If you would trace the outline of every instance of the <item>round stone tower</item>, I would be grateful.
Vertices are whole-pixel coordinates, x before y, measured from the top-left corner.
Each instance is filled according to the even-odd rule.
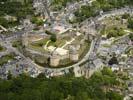
[[[50,58],[50,66],[57,67],[59,65],[60,59],[59,54],[58,56],[57,52],[53,52],[53,53]]]
[[[74,46],[70,46],[69,54],[70,58],[71,61],[76,62],[79,60],[79,55],[78,51]]]
[[[28,33],[24,33],[22,37],[22,43],[26,48],[28,44]]]

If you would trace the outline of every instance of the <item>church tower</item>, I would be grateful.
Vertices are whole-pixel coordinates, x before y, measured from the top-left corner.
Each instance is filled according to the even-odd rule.
[[[74,46],[70,46],[69,54],[70,58],[71,61],[76,62],[79,60],[79,54],[75,47]]]

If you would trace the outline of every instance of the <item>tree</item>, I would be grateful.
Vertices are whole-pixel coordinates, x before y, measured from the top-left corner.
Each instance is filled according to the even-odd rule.
[[[12,75],[10,71],[9,70],[7,77],[8,80],[11,80],[12,79]]]
[[[52,34],[50,38],[50,39],[52,42],[56,42],[57,38],[55,34]]]
[[[40,79],[45,79],[46,77],[44,73],[40,73],[37,78]]]
[[[0,52],[1,50],[2,52],[3,48],[0,44]]]
[[[115,92],[111,91],[110,90],[107,94],[107,96],[109,99],[110,100],[123,100],[123,96]]]
[[[87,92],[78,92],[76,95],[75,100],[89,100]]]
[[[50,100],[63,100],[63,94],[61,92],[57,91],[52,91],[50,94]]]
[[[89,79],[86,79],[82,77],[80,78],[76,78],[72,76],[70,77],[60,76],[62,77],[54,77],[50,79],[44,78],[45,79],[37,78],[33,78],[29,77],[24,74],[15,78],[13,78],[9,80],[0,80],[0,100],[122,100],[123,98],[123,96],[113,91],[109,91],[109,89],[105,92],[103,88],[105,85],[105,89],[107,87],[111,88],[112,84],[118,85],[114,83],[117,81],[115,80],[119,77],[114,75],[116,73],[112,72],[113,75],[110,75],[110,69],[108,73],[108,68],[106,69],[103,70],[105,71],[93,73],[95,74]]]
[[[118,64],[118,61],[116,57],[112,57],[109,61],[108,63],[109,65]]]
[[[122,19],[128,19],[130,16],[130,14],[126,13],[122,15]]]
[[[37,25],[38,26],[45,24],[44,23],[43,19],[40,19],[36,17],[32,17],[31,22]]]
[[[129,28],[133,29],[133,18],[129,18],[128,21],[128,28]]]
[[[49,35],[53,35],[52,34],[50,31],[46,30],[45,33]]]
[[[129,36],[129,37],[131,40],[132,42],[133,40],[133,34],[131,32]]]
[[[102,71],[101,71],[103,75],[107,75],[112,76],[113,74],[112,70],[108,67],[104,67]]]
[[[8,26],[8,22],[5,18],[1,17],[0,18],[0,25],[1,25],[7,28]]]

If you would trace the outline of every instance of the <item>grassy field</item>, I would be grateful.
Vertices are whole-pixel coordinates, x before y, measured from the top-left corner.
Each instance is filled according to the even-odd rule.
[[[46,52],[46,51],[43,47],[47,42],[49,39],[47,38],[45,39],[43,39],[35,42],[29,43],[28,48],[34,50],[41,52]]]
[[[42,47],[30,45],[28,45],[28,48],[32,50],[38,51],[44,53],[42,52],[46,52],[46,50]]]
[[[79,55],[80,57],[78,58],[82,59],[86,54],[89,50],[90,48],[90,43],[86,41],[82,47],[83,48],[79,49]]]
[[[66,40],[62,39],[58,39],[56,42],[50,41],[48,45],[49,46],[62,47],[66,42]]]
[[[34,42],[33,42],[29,44],[29,48],[35,49],[35,50],[43,52],[48,50],[44,50],[44,47],[48,41],[50,41],[47,45],[47,47],[52,46],[57,47],[61,47],[66,43],[66,39],[62,38],[64,39],[57,39],[57,41],[55,42],[49,40],[51,39],[46,38],[48,39],[44,39]]]
[[[32,46],[41,47],[46,44],[49,39],[47,38],[34,42],[30,43]]]

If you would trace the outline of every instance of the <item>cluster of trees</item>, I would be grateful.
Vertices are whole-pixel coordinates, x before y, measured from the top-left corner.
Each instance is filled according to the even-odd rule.
[[[24,18],[28,15],[29,15],[33,14],[32,1],[33,0],[28,0],[28,2],[24,3],[20,2],[16,2],[19,0],[12,0],[14,1],[8,0],[0,0],[0,24],[4,26],[5,27],[13,26],[19,23],[20,20]],[[6,15],[15,16],[17,19],[17,21],[13,22],[8,21],[3,17]]]
[[[107,37],[107,38],[116,37],[123,36],[125,33],[123,29],[121,28],[114,27],[106,31]]]
[[[117,64],[115,65],[119,64],[119,63],[116,57],[114,56],[109,60],[108,64],[110,65]]]
[[[18,49],[22,49],[22,44],[23,46],[21,38],[20,40],[17,40],[13,41],[12,46]]]
[[[50,38],[50,39],[52,42],[56,42],[57,41],[57,37],[56,34],[52,34]]]
[[[114,8],[119,8],[123,7],[127,5],[130,6],[131,5],[132,7],[133,3],[133,0],[97,0],[93,2],[92,5],[87,5],[83,6],[78,10],[75,12],[75,15],[77,20],[75,21],[80,22],[86,19],[87,18],[95,16],[99,14],[99,10],[100,12],[101,10],[105,12],[110,10]]]
[[[128,20],[128,29],[129,27],[132,31],[133,29],[133,17],[129,17]],[[131,32],[129,36],[129,37],[131,40],[132,42],[133,40],[133,34]]]
[[[133,30],[133,17],[131,16],[129,16],[128,19],[128,26],[127,27],[132,30]],[[133,34],[131,32],[129,36],[129,37],[131,40],[132,42],[133,40]]]
[[[1,25],[7,28],[10,27],[14,26],[18,24],[18,21],[10,21],[5,19],[4,17],[0,16],[0,25]]]
[[[107,38],[116,37],[123,36],[125,33],[123,28],[120,28],[112,26],[113,27],[107,28],[103,28],[101,32],[104,36],[106,33],[107,37]]]
[[[22,18],[26,16],[27,15],[32,13],[32,0],[29,0],[29,2],[25,4],[26,3],[22,4],[21,2],[17,2],[17,0],[15,2],[15,0],[11,2],[10,0],[0,0],[0,2],[2,2],[4,3],[0,3],[0,15],[3,16],[7,14],[7,15],[11,15],[16,16],[19,18]]]
[[[44,23],[43,19],[40,19],[36,17],[32,17],[31,22],[37,25],[38,26],[45,24]]]
[[[128,28],[133,29],[133,17],[130,17],[128,20]]]
[[[54,9],[58,10],[62,8],[62,7],[66,7],[67,3],[78,1],[82,1],[80,0],[53,0],[51,5],[55,7]]]
[[[4,48],[0,45],[0,51],[3,51]]]
[[[2,66],[2,65],[7,63],[9,60],[13,60],[14,58],[14,53],[10,53],[10,54],[3,56],[0,58],[0,66]]]
[[[122,15],[122,19],[128,19],[130,16],[130,14],[126,13]]]
[[[129,36],[129,37],[131,40],[132,42],[133,40],[133,34],[131,32]]]
[[[44,32],[49,35],[50,35],[50,39],[52,42],[56,42],[57,40],[57,38],[56,33],[53,33],[47,30]]]
[[[114,86],[116,87],[120,85],[121,83],[116,79],[118,78],[109,68],[105,68],[100,72],[96,72],[90,79],[80,78],[76,78],[71,75],[68,75],[64,77],[63,76],[61,77],[51,78],[49,79],[45,78],[44,74],[40,74],[37,78],[32,78],[25,75],[22,75],[16,78],[11,78],[11,77],[7,80],[0,80],[0,100],[123,100],[123,96],[118,93],[114,91],[111,91],[110,88]]]

